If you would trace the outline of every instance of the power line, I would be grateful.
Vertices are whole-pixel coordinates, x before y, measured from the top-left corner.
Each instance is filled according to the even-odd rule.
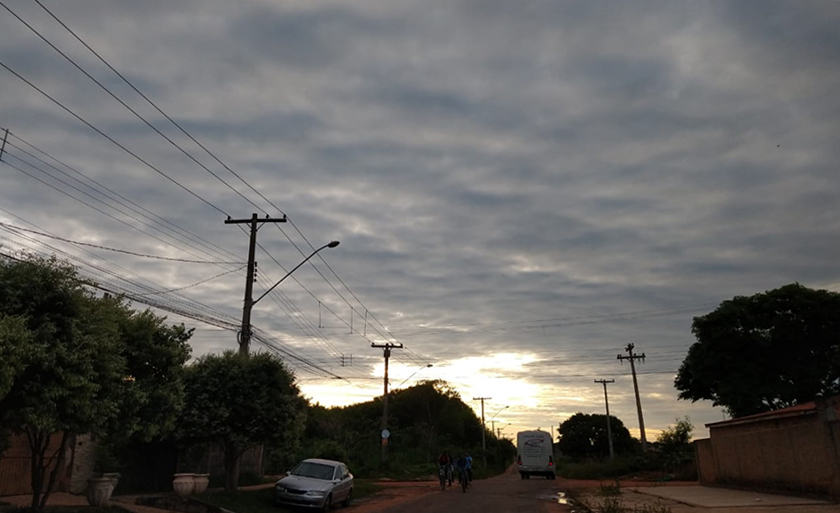
[[[93,82],[154,131],[198,165],[225,185],[234,192],[257,208],[259,207],[207,167],[167,136],[163,133],[126,103],[112,92],[71,58],[51,42],[36,29],[29,24],[14,12],[0,0],[0,6],[2,6],[30,30],[46,43]]]
[[[236,269],[231,270],[223,272],[196,282],[186,286],[164,290],[156,292],[152,292],[144,294],[139,294],[142,296],[165,294],[184,290],[189,289],[216,279],[221,277],[241,270],[245,268],[245,265]]]
[[[92,124],[69,108],[1,61],[0,62],[0,67],[2,67],[65,111],[97,133],[146,166],[165,178],[172,183],[220,213],[226,216],[229,215],[223,210],[182,184],[117,141]]]
[[[182,132],[255,193],[277,210],[281,210],[222,161],[205,146],[192,136],[179,124],[169,116],[135,86],[44,5],[40,1],[36,0],[39,6],[64,28],[128,85]],[[99,81],[53,44],[45,37],[6,6],[0,2],[3,6],[29,29],[102,89],[171,144],[241,197],[259,209],[256,204],[246,197],[169,138],[113,93]],[[149,164],[64,106],[40,89],[4,64],[0,63],[5,68],[99,133],[148,166],[162,174],[163,173]],[[367,317],[368,310],[361,301],[321,256],[322,261],[334,275],[364,309]],[[347,305],[351,304],[326,277],[315,267],[317,271]],[[295,225],[296,230],[313,249],[312,245]],[[297,250],[303,254],[299,247],[281,230]],[[419,355],[406,348],[416,360],[420,360]],[[371,314],[372,319],[379,323],[387,330],[383,324]],[[219,209],[202,198],[195,195],[218,210]],[[378,333],[384,338],[389,338],[377,329]],[[180,186],[192,194],[196,195],[186,187]],[[396,340],[391,332],[389,337]],[[168,178],[178,185],[175,181],[164,174]]]
[[[0,226],[3,226],[17,230],[24,231],[38,235],[47,237],[64,242],[76,245],[85,246],[124,254],[153,259],[183,263],[218,264],[226,264],[233,265],[242,264],[242,262],[218,261],[196,260],[191,260],[138,253],[123,249],[108,247],[95,244],[72,240],[38,231],[7,224],[0,222]]]
[[[156,231],[201,252],[207,253],[207,251],[199,248],[192,244],[183,241],[184,236],[211,251],[218,250],[224,252],[228,251],[186,229],[179,226],[156,214],[112,189],[83,173],[74,167],[62,161],[14,133],[10,133],[10,136],[18,140],[23,144],[59,165],[69,170],[105,191],[103,192],[72,177],[77,182],[118,204],[150,220],[153,224],[145,224]],[[68,173],[15,144],[8,143],[13,147],[30,157],[50,168],[66,176],[71,177]],[[175,237],[153,226],[158,225],[174,233],[179,232]],[[52,176],[42,169],[38,168],[42,173]]]

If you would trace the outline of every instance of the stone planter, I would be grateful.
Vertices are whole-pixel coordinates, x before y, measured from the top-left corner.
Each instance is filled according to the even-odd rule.
[[[194,488],[192,493],[195,495],[199,495],[205,491],[208,487],[210,479],[210,474],[196,474],[194,482]]]
[[[101,506],[106,505],[113,491],[113,482],[111,478],[96,478],[88,480],[88,484],[86,492],[86,499],[91,506]]]
[[[180,473],[174,474],[173,485],[174,491],[179,495],[185,496],[192,494],[195,486],[195,478],[196,474],[192,473]]]
[[[102,478],[106,478],[111,480],[112,484],[112,492],[116,487],[121,476],[121,474],[119,473],[113,472],[115,473],[104,473],[102,474]]]

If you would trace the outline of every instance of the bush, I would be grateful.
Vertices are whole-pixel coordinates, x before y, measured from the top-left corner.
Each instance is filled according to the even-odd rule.
[[[636,458],[618,458],[612,461],[593,461],[582,463],[568,463],[558,467],[558,474],[564,478],[573,479],[605,479],[621,477],[636,471],[640,470],[638,462]]]

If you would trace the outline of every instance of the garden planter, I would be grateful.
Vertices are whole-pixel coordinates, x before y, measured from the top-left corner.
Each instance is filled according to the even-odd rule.
[[[194,482],[194,488],[192,493],[195,495],[199,495],[205,491],[208,487],[210,478],[210,474],[196,474]]]
[[[192,473],[180,473],[174,475],[173,484],[173,488],[176,493],[184,496],[192,494],[195,486],[195,480],[196,474]]]
[[[88,486],[86,492],[86,496],[88,503],[92,506],[101,506],[106,505],[113,491],[113,482],[111,478],[96,478],[88,480]]]
[[[112,492],[116,487],[121,476],[121,474],[119,473],[103,473],[102,478],[110,479],[112,484]]]

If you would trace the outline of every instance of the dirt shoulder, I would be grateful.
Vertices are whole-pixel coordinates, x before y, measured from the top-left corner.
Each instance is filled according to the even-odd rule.
[[[346,509],[355,513],[376,513],[393,507],[415,499],[426,494],[439,491],[439,486],[438,482],[424,481],[412,482],[378,481],[376,482],[381,488],[377,493],[369,497],[355,501]]]

